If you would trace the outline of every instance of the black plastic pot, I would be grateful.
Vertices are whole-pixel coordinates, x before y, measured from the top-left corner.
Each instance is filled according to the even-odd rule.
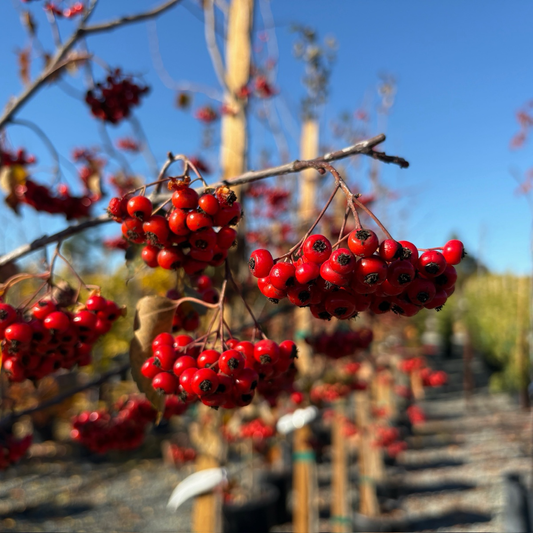
[[[284,524],[292,520],[292,514],[288,508],[288,500],[289,494],[292,488],[292,472],[287,470],[278,472],[274,471],[266,471],[262,472],[260,478],[262,482],[272,485],[279,491],[279,497],[276,503],[275,525]]]
[[[223,509],[224,526],[223,529],[224,533],[268,533],[271,527],[276,526],[276,507],[279,496],[279,491],[275,486],[268,484],[261,485],[260,493],[252,499],[242,504],[224,504]]]

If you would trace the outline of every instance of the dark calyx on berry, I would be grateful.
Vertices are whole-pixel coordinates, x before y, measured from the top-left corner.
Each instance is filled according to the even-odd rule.
[[[206,393],[212,390],[212,382],[209,380],[204,380],[200,383],[199,387],[201,391]]]
[[[439,271],[440,267],[437,263],[433,262],[431,262],[426,265],[425,266],[424,268],[426,272],[432,275],[436,274]]]
[[[310,292],[306,290],[304,290],[298,293],[298,298],[300,301],[300,302],[304,303],[310,299]]]
[[[412,277],[408,274],[407,273],[403,273],[398,276],[398,283],[401,285],[408,283],[409,283],[412,281]]]
[[[327,244],[323,241],[319,239],[320,240],[316,240],[313,244],[313,250],[317,252],[322,252],[326,250],[327,248]]]
[[[391,306],[391,311],[395,313],[396,314],[401,315],[405,314],[405,311],[399,305],[395,304]]]
[[[279,299],[273,298],[267,298],[269,299],[271,303],[275,304],[279,304]]]
[[[267,364],[271,363],[272,360],[270,356],[268,355],[261,355],[260,358],[260,363],[263,364]]]
[[[367,230],[363,229],[361,229],[356,232],[356,237],[363,243],[369,238],[372,236],[372,233]]]
[[[342,253],[337,257],[337,261],[341,266],[345,266],[349,264],[351,262],[352,256]]]
[[[194,246],[199,249],[206,249],[209,243],[207,241],[200,239],[199,239],[194,242]]]
[[[385,300],[381,302],[380,302],[378,306],[378,309],[381,311],[385,312],[391,309],[391,304],[389,301]]]
[[[364,282],[365,284],[372,285],[378,282],[379,279],[379,275],[376,273],[371,273],[366,276],[365,275]]]
[[[332,316],[326,311],[323,311],[318,314],[318,315],[320,319],[325,320],[331,320]]]
[[[416,300],[420,302],[421,303],[425,303],[429,300],[430,296],[428,292],[424,291],[422,291],[416,294]]]
[[[341,316],[345,314],[347,314],[346,313],[348,309],[345,307],[339,307],[335,309],[335,315]]]
[[[230,358],[228,362],[227,363],[230,369],[231,368],[233,370],[237,369],[239,366],[239,360],[235,358]]]
[[[402,247],[401,253],[400,255],[400,259],[404,260],[408,260],[411,258],[412,254],[412,250],[406,247]]]
[[[436,311],[439,312],[443,309],[444,305],[444,304],[441,305],[435,308]]]

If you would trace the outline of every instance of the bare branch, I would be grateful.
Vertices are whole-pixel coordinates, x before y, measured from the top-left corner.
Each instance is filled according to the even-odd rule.
[[[222,87],[226,92],[230,92],[227,85],[224,64],[216,40],[216,27],[214,5],[213,0],[207,0],[204,4],[204,14],[205,22],[204,26],[205,30],[205,36],[208,49],[215,72],[219,82]]]
[[[47,67],[45,67],[37,77],[25,89],[19,96],[10,101],[2,116],[0,118],[0,131],[29,99],[34,94],[53,76],[62,68],[73,60],[79,60],[79,58],[68,59],[67,54],[80,39],[84,36],[92,34],[111,30],[124,25],[149,19],[157,16],[180,2],[182,0],[170,0],[149,11],[135,15],[121,17],[115,20],[104,23],[96,24],[89,26],[86,23],[96,6],[98,0],[93,0],[88,8],[85,12],[79,24],[76,29],[57,51]]]
[[[329,162],[360,154],[368,155],[373,157],[373,147],[383,142],[386,138],[383,133],[375,137],[337,151],[328,153],[310,161],[301,161],[297,160],[287,164],[258,171],[249,171],[239,176],[209,185],[215,187],[222,185],[240,185],[254,182],[265,178],[299,172],[310,167],[314,163]],[[49,236],[45,235],[28,244],[23,245],[0,258],[0,267],[5,265],[47,245],[61,241],[86,229],[104,224],[112,220],[105,214],[100,216],[66,228],[60,232]],[[183,160],[185,156],[174,156],[169,153],[169,157],[159,175],[161,180],[171,164],[179,160]],[[381,154],[378,159],[385,157],[391,160],[386,162],[402,162],[402,168],[407,168],[408,162],[403,159],[395,156],[388,156],[380,151],[376,153]],[[164,201],[168,199],[168,195],[156,195],[152,200],[155,203]]]
[[[114,376],[122,373],[128,370],[131,364],[128,362],[117,368],[113,369],[90,381],[82,385],[75,387],[33,407],[18,412],[14,412],[0,419],[0,429],[8,427],[16,420],[21,417],[32,414],[58,404],[80,392],[82,392],[88,389],[102,384]]]

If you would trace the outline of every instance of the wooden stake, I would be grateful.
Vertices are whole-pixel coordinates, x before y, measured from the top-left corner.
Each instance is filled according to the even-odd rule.
[[[315,212],[317,189],[317,182],[318,174],[314,169],[310,169],[303,172],[300,181],[300,203],[298,215],[300,223],[305,233],[307,224],[311,225]],[[310,314],[308,309],[304,309],[296,308],[294,314],[294,321],[296,333],[296,341],[298,349],[298,369],[301,375],[308,375],[312,368],[311,360],[312,353],[309,346],[304,339],[306,335],[310,333]],[[319,146],[319,130],[318,121],[314,119],[307,119],[302,123],[302,128],[300,144],[300,157],[304,160],[315,158],[318,156]]]
[[[313,516],[316,511],[313,504],[314,497],[313,490],[314,479],[313,470],[315,464],[314,453],[310,445],[308,444],[311,433],[309,426],[305,426],[295,430],[294,434],[293,481],[294,499],[293,516],[293,529],[294,533],[310,533],[315,530],[316,525]]]
[[[347,473],[348,471],[346,458],[345,437],[343,432],[344,420],[344,404],[340,401],[335,404],[335,416],[332,427],[332,490],[331,511],[332,533],[343,533],[351,531],[351,522],[347,514]]]
[[[192,526],[193,533],[221,533],[221,505],[219,492],[211,492],[196,497],[193,507]],[[199,471],[211,468],[215,468],[219,466],[218,462],[214,457],[206,455],[200,455],[196,461],[196,470]]]

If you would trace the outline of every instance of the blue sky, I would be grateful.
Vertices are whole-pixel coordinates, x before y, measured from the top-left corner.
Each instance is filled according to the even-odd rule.
[[[299,97],[304,93],[301,85],[302,67],[290,54],[295,37],[288,30],[294,22],[314,27],[323,35],[334,35],[340,45],[332,79],[331,98],[320,115],[325,139],[332,146],[329,125],[342,110],[355,111],[368,94],[374,94],[379,73],[388,72],[398,81],[395,103],[387,122],[387,142],[382,146],[388,153],[402,155],[412,163],[407,171],[386,165],[381,177],[402,198],[389,206],[385,218],[391,221],[391,233],[425,247],[442,245],[453,231],[461,237],[468,248],[494,270],[524,273],[531,271],[530,243],[531,213],[524,198],[515,195],[516,184],[510,172],[524,173],[533,163],[531,143],[516,152],[509,149],[509,140],[518,130],[514,112],[533,97],[533,72],[531,64],[533,6],[532,2],[452,1],[373,1],[272,0],[271,4],[280,54],[277,85],[283,94],[284,105],[297,117]],[[167,151],[196,153],[200,145],[201,127],[192,117],[174,108],[175,92],[165,87],[152,66],[146,23],[142,23],[90,39],[90,49],[112,66],[122,65],[125,71],[143,74],[153,91],[136,114],[144,126],[156,157],[162,162]],[[200,10],[192,0],[187,0],[156,23],[166,71],[176,80],[189,80],[216,87],[216,81],[205,46]],[[46,88],[24,107],[18,116],[38,123],[65,157],[74,146],[98,144],[98,130],[83,104],[56,88]],[[16,50],[28,43],[12,1],[0,5],[0,103],[22,90],[16,74]],[[0,221],[11,229],[0,242],[1,252],[43,233],[61,229],[66,223],[60,218],[23,211],[30,223],[15,223],[4,206],[0,207]],[[139,0],[102,0],[93,20],[104,20],[116,14],[136,12],[156,3]],[[16,126],[7,131],[14,146],[25,146],[38,156],[41,169],[51,162],[35,134]],[[252,127],[252,166],[258,165],[258,150],[268,147],[276,160],[272,138],[256,121]],[[49,32],[38,1],[28,4],[36,15],[44,42],[49,43]],[[288,121],[287,135],[292,157],[297,157],[297,121]],[[128,133],[128,126],[110,127],[112,137]],[[81,75],[69,79],[68,84],[81,87]],[[137,159],[133,164],[141,172],[147,170],[143,162]],[[196,98],[195,106],[208,101],[202,97]],[[68,22],[61,27],[65,36],[70,27]],[[46,173],[36,175],[43,180],[49,179]],[[95,66],[96,77],[104,72]],[[65,165],[65,175],[73,182]]]

